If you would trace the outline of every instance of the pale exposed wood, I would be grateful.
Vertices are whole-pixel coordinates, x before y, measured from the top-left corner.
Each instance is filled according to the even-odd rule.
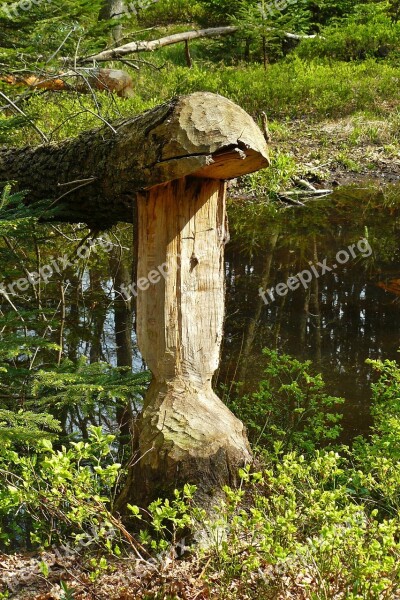
[[[167,36],[155,40],[132,42],[116,48],[107,50],[91,56],[80,59],[80,63],[91,61],[103,62],[117,59],[126,55],[139,52],[150,52],[159,48],[200,38],[206,38],[217,37],[223,35],[230,35],[236,32],[238,28],[233,26],[220,27],[194,30]]]
[[[243,425],[212,391],[212,377],[218,366],[223,330],[224,308],[224,246],[228,236],[225,206],[226,187],[223,181],[192,178],[184,178],[158,187],[138,196],[139,247],[138,281],[145,280],[153,273],[154,283],[139,292],[137,302],[139,319],[137,332],[139,347],[154,376],[146,401],[139,428],[138,451],[141,458],[134,470],[130,487],[134,492],[136,502],[142,502],[185,482],[198,484],[198,499],[212,498],[224,483],[235,484],[238,468],[250,460],[251,455]],[[166,276],[155,282],[160,265]]]
[[[218,364],[224,309],[224,266],[222,262],[222,253],[226,237],[225,210],[225,183],[218,181],[190,179],[181,179],[164,186],[157,186],[147,194],[138,196],[139,238],[139,252],[138,281],[160,265],[165,265],[166,279],[144,291],[140,291],[138,297],[138,309],[143,315],[137,331],[139,344],[144,358],[159,382],[169,381],[175,378],[181,378],[201,386],[209,384]]]
[[[288,38],[289,39],[301,40],[302,39],[312,39],[318,37],[318,35],[316,34],[309,35],[303,34],[296,34],[288,32],[284,32],[284,36]]]

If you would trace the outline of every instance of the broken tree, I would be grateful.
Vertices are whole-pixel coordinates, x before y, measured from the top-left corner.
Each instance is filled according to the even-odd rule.
[[[119,47],[114,47],[86,57],[81,57],[78,61],[79,64],[84,64],[90,62],[94,62],[98,63],[110,61],[119,60],[123,57],[134,53],[143,52],[152,52],[162,47],[180,43],[188,44],[192,40],[196,39],[211,38],[222,36],[229,36],[240,32],[240,28],[236,26],[223,26],[218,27],[188,31],[170,35],[159,39],[151,40],[132,41]],[[288,32],[282,32],[283,36],[290,39],[298,40],[317,37],[316,35],[296,34]],[[274,28],[266,28],[265,31],[278,31]]]
[[[94,68],[78,69],[62,73],[42,75],[4,74],[0,75],[0,80],[10,85],[27,87],[33,90],[38,89],[50,91],[63,91],[85,93],[91,93],[93,89],[100,91],[114,92],[119,96],[123,98],[131,98],[134,94],[133,81],[130,75],[125,71],[116,69]]]
[[[136,434],[137,462],[131,471],[123,499],[143,503],[185,482],[196,483],[202,502],[224,484],[235,482],[238,467],[250,460],[250,451],[243,425],[212,391],[212,377],[218,366],[224,315],[224,246],[228,238],[226,215],[226,180],[268,166],[267,148],[263,135],[251,117],[239,107],[223,97],[208,93],[196,93],[169,102],[140,115],[61,143],[31,148],[0,150],[0,180],[15,180],[21,189],[30,189],[29,203],[46,200],[59,220],[86,222],[96,229],[105,229],[120,220],[131,221],[135,214],[138,230],[137,330],[139,347],[153,375]],[[56,218],[44,213],[43,218]]]

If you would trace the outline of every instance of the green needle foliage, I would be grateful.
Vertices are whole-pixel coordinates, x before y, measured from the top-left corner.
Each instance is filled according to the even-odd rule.
[[[18,116],[6,118],[0,118],[0,143],[4,143],[8,142],[14,133],[18,130],[30,124],[31,119],[25,116],[19,115]]]
[[[99,362],[88,364],[86,357],[81,357],[76,364],[71,361],[66,360],[57,368],[45,371],[41,370],[35,375],[32,387],[33,403],[37,408],[55,411],[57,415],[69,410],[74,413],[79,413],[81,422],[90,422],[94,425],[102,421],[107,414],[111,421],[117,405],[122,407],[132,403],[134,413],[138,414],[141,410],[143,397],[148,385],[150,377],[148,372],[132,373],[130,369],[113,367],[105,363]]]
[[[266,64],[273,58],[274,60],[283,55],[284,32],[298,33],[307,32],[310,26],[311,13],[306,0],[287,3],[261,2],[255,2],[251,0],[242,0],[239,4],[239,8],[233,20],[234,24],[238,26],[242,35],[250,42],[249,51],[253,52],[256,57],[262,55]]]
[[[32,2],[28,9],[23,10],[22,5],[10,0],[6,0],[0,8],[0,63],[5,63],[14,68],[29,70],[33,68],[49,68],[49,61],[55,60],[57,56],[74,56],[79,40],[82,54],[97,48],[106,40],[106,33],[110,26],[109,22],[99,23],[97,19],[102,5],[101,0],[68,0],[62,4],[54,2]]]
[[[8,442],[24,444],[28,444],[33,447],[40,443],[41,439],[51,439],[56,437],[56,433],[60,431],[59,423],[49,413],[35,413],[31,411],[25,411],[21,410],[17,412],[9,411],[11,410],[0,409],[0,443],[5,444]]]

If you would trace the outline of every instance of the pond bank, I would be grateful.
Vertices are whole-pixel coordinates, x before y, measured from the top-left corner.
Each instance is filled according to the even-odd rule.
[[[326,187],[356,183],[366,179],[379,179],[379,184],[400,182],[400,116],[396,113],[384,120],[362,114],[358,114],[335,120],[328,120],[317,123],[302,119],[271,123],[271,149],[273,155],[277,152],[286,154],[294,160],[300,175],[320,187]]]

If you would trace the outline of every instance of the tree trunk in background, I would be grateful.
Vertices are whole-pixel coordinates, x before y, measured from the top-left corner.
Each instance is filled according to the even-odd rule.
[[[116,348],[117,367],[127,367],[132,371],[133,355],[132,337],[133,327],[133,315],[132,311],[131,300],[126,300],[121,290],[127,289],[132,282],[129,270],[125,262],[123,261],[122,252],[116,250],[110,256],[110,264],[114,281],[115,298],[114,301],[114,321]],[[120,433],[120,444],[124,445],[129,442],[133,417],[131,404],[129,403],[124,406],[117,404],[116,411],[116,417]]]
[[[315,322],[315,345],[316,343],[315,354],[316,363],[319,367],[322,359],[322,327],[320,303],[319,298],[320,298],[319,289],[319,282],[317,277],[313,277],[312,284],[312,289],[310,301],[313,308],[313,315]],[[313,246],[313,261],[316,265],[318,261],[318,254],[317,241],[314,235]]]
[[[99,14],[99,20],[106,20],[115,19],[116,23],[112,30],[112,34],[114,42],[119,43],[123,36],[123,29],[122,22],[118,19],[125,14],[125,0],[104,0],[102,7]]]
[[[71,285],[71,292],[68,298],[69,308],[66,338],[67,355],[68,359],[74,362],[78,361],[78,352],[80,341],[80,301],[82,293],[82,280],[71,269],[65,274]]]
[[[282,323],[284,315],[284,309],[286,304],[287,298],[287,294],[278,298],[277,297],[275,302],[277,306],[276,320],[273,328],[274,344],[273,348],[277,349],[280,345],[278,344],[281,331]],[[288,281],[289,273],[287,266],[282,273],[282,281]],[[288,264],[288,258],[282,263],[286,265]]]
[[[306,356],[307,328],[308,321],[310,314],[310,308],[311,288],[304,289],[302,286],[301,292],[303,299],[303,304],[300,312],[299,325],[299,338],[300,348],[302,353],[304,357]]]
[[[254,342],[262,311],[265,305],[264,301],[261,295],[259,293],[255,312],[253,317],[250,321],[247,328],[245,340],[243,345],[242,358],[238,376],[238,381],[243,383],[246,381],[246,377],[248,365],[251,360]],[[279,234],[275,232],[271,237],[267,250],[264,267],[260,281],[260,288],[265,291],[268,289],[271,275],[271,269],[273,254],[278,240]]]
[[[89,273],[90,281],[90,288],[89,293],[90,303],[90,362],[93,363],[104,360],[103,345],[103,335],[107,312],[107,298],[102,286],[102,274],[95,268],[91,268]]]

